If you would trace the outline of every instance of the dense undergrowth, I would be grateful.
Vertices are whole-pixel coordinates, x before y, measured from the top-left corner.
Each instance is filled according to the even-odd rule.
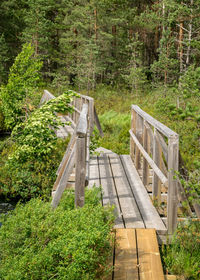
[[[82,208],[74,209],[74,193],[69,191],[64,194],[61,202],[56,210],[52,210],[49,202],[45,202],[40,199],[33,199],[25,205],[18,205],[14,211],[8,215],[1,217],[2,226],[0,232],[0,257],[1,261],[0,266],[0,279],[31,279],[35,280],[46,279],[60,279],[79,280],[103,279],[103,275],[110,270],[106,264],[111,253],[112,239],[111,231],[113,224],[113,216],[111,208],[102,207],[100,203],[100,190],[96,188],[86,191],[86,205]]]
[[[105,134],[104,138],[100,140],[100,143],[107,148],[111,147],[115,153],[129,153],[129,138],[130,120],[131,118],[130,113],[131,105],[135,104],[141,107],[146,112],[176,132],[180,135],[180,151],[185,165],[188,170],[200,169],[200,123],[199,119],[200,109],[199,103],[200,99],[199,96],[192,96],[187,99],[188,102],[179,100],[179,109],[177,109],[177,95],[173,88],[166,88],[150,89],[140,93],[139,95],[131,94],[129,91],[120,89],[113,89],[110,87],[101,86],[95,91],[90,93],[91,96],[95,98],[95,105]]]
[[[162,245],[162,258],[163,262],[166,272],[172,274],[179,275],[180,279],[186,279],[195,280],[199,279],[200,275],[200,269],[199,271],[200,263],[199,253],[200,251],[200,225],[199,221],[187,221],[189,222],[179,224],[179,225],[170,245]]]

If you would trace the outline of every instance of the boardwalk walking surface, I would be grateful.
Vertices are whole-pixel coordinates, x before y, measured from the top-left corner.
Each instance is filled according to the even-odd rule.
[[[104,205],[108,204],[115,205],[115,214],[116,218],[115,223],[115,228],[154,228],[160,234],[164,234],[166,231],[166,227],[152,203],[147,191],[142,182],[135,168],[129,155],[124,155],[120,156],[104,149],[104,153],[102,153],[98,156],[93,156],[90,161],[90,176],[89,185],[91,188],[94,184],[97,186],[101,185],[103,190],[102,199],[102,204]]]
[[[141,180],[129,155],[118,155],[108,150],[101,148],[100,155],[91,157],[89,166],[90,168],[89,187],[102,185],[102,205],[115,205],[115,220],[116,238],[115,247],[113,255],[113,260],[114,270],[112,275],[109,280],[165,280],[160,257],[156,232],[162,234],[166,233],[166,227],[152,203],[148,193]]]
[[[131,279],[138,280],[164,280],[164,276],[162,267],[158,245],[157,240],[156,233],[154,229],[116,229],[116,241],[114,259],[114,272],[111,279],[116,280],[127,280]]]

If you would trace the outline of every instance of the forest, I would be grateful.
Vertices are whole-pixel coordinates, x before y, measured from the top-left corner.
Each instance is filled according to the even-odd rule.
[[[101,210],[98,204],[98,194],[96,190],[87,193],[88,201],[82,219],[73,208],[72,193],[67,194],[69,205],[62,204],[55,217],[60,217],[62,211],[69,212],[72,218],[80,219],[81,224],[94,207],[94,218],[100,211],[99,224],[107,222],[103,233],[97,223],[91,224],[91,231],[95,230],[100,239],[94,241],[100,251],[105,250],[105,257],[100,256],[96,259],[87,252],[89,258],[94,258],[90,265],[95,267],[96,271],[83,274],[77,270],[77,265],[81,266],[78,256],[73,266],[68,266],[69,260],[64,260],[58,271],[40,275],[36,271],[41,271],[42,263],[46,261],[47,266],[51,266],[54,258],[59,262],[62,258],[63,251],[58,258],[56,250],[49,248],[37,261],[26,268],[26,261],[34,255],[34,250],[27,252],[24,246],[23,260],[16,257],[11,271],[12,256],[20,254],[21,238],[27,238],[30,229],[21,220],[27,221],[29,213],[34,209],[33,217],[34,239],[29,244],[36,242],[38,257],[47,239],[55,235],[59,238],[59,225],[55,224],[49,236],[42,237],[42,220],[47,219],[44,228],[48,229],[48,223],[53,225],[55,219],[48,212],[50,191],[56,177],[56,172],[69,139],[57,139],[49,127],[58,128],[61,123],[55,117],[54,112],[60,112],[63,105],[70,112],[69,104],[76,91],[94,98],[97,111],[104,133],[102,139],[95,130],[92,141],[93,149],[102,146],[119,154],[129,154],[130,104],[136,104],[148,113],[178,133],[180,137],[179,171],[177,175],[184,187],[190,204],[200,203],[200,46],[200,0],[142,0],[138,1],[118,0],[1,0],[0,5],[0,162],[0,202],[8,202],[15,205],[20,200],[25,206],[19,205],[13,217],[3,218],[3,223],[7,223],[8,228],[0,230],[0,245],[4,246],[5,254],[0,252],[0,259],[9,257],[0,268],[0,280],[2,272],[4,279],[57,279],[53,276],[55,272],[62,279],[65,268],[71,279],[97,279],[102,272],[97,263],[103,264],[108,256],[110,237],[109,233],[113,220],[111,209]],[[179,240],[181,248],[176,245],[162,247],[162,253],[165,270],[189,279],[198,279],[199,275],[198,261],[199,255],[199,223],[184,225],[177,232],[176,241]],[[38,106],[43,91],[47,87],[56,97],[55,101],[46,104],[44,108]],[[14,244],[16,251],[12,252],[9,246],[10,240],[16,237],[15,232],[19,223],[21,228],[25,228]],[[63,218],[60,226],[64,230],[64,223],[69,222],[69,231],[76,232],[77,227]],[[44,208],[39,218],[40,230],[36,230],[37,213],[41,207],[44,202]],[[69,254],[73,254],[73,250],[78,250],[78,239],[74,238],[74,245]],[[5,230],[11,230],[8,240],[4,243]],[[86,234],[83,238],[83,248],[86,243]],[[66,240],[71,239],[70,235],[66,234]],[[192,244],[192,240],[196,240],[196,247]],[[19,266],[22,272],[15,272]],[[174,253],[177,261],[173,264]],[[59,242],[60,249],[64,246]],[[51,261],[47,255],[52,255]]]

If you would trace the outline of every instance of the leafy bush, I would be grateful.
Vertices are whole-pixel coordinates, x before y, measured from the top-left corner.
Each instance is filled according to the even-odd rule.
[[[199,269],[200,265],[200,260],[199,256],[200,248],[200,225],[199,221],[191,221],[186,224],[183,223],[179,225],[171,244],[166,246],[163,245],[162,250],[163,255],[163,259],[165,263],[166,269],[172,274],[180,275],[184,276],[184,279],[196,280],[199,279],[200,273]]]
[[[33,109],[33,102],[35,93],[38,87],[38,84],[40,80],[40,76],[39,72],[42,66],[42,62],[33,56],[34,48],[29,44],[25,44],[22,49],[21,53],[17,56],[14,63],[10,69],[10,71],[7,85],[0,88],[0,96],[2,101],[2,105],[3,113],[5,117],[5,122],[6,128],[11,129],[18,123],[22,122]]]
[[[62,158],[65,149],[69,141],[69,138],[65,139],[67,140],[57,139],[55,147],[47,157],[43,157],[43,161],[38,160],[38,157],[27,160],[23,162],[14,161],[12,166],[6,164],[7,158],[12,153],[13,145],[7,141],[8,144],[2,143],[1,161],[0,172],[1,175],[0,180],[0,195],[8,200],[13,199],[19,199],[28,200],[33,197],[41,196],[44,198],[48,198],[51,192],[52,187],[56,179],[56,172]]]
[[[0,245],[1,249],[0,254],[0,271],[1,279],[25,279],[42,280],[56,279],[83,280],[100,279],[108,268],[106,264],[111,251],[111,231],[113,224],[113,215],[111,209],[102,207],[99,202],[99,198],[100,194],[98,189],[94,189],[86,192],[86,205],[82,208],[74,209],[74,192],[66,192],[58,208],[54,211],[50,208],[50,204],[39,199],[33,199],[24,206],[19,204],[12,213],[4,217],[2,226],[0,232]]]

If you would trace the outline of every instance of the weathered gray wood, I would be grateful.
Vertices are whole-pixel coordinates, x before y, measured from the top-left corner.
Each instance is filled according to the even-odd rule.
[[[162,154],[161,147],[159,141],[158,142],[156,135],[157,137],[157,131],[155,128],[154,132],[153,147],[153,160],[160,170],[161,168],[161,158]],[[161,183],[158,177],[154,171],[153,175],[152,190],[153,196],[153,200],[157,201],[158,205],[160,205],[161,201]]]
[[[165,141],[161,134],[157,131],[156,138],[157,136],[157,139],[159,142],[162,148],[162,151],[165,158],[166,162],[168,162],[168,146]]]
[[[89,126],[88,128],[90,132],[90,136],[92,134],[94,127],[94,100],[92,99],[90,100],[89,101],[89,105],[88,103],[89,107],[89,114],[88,112],[89,120]]]
[[[74,147],[71,153],[70,152],[70,156],[66,165],[64,171],[62,175],[58,186],[54,194],[51,204],[52,208],[56,208],[58,205],[60,201],[62,195],[66,187],[69,177],[72,172],[73,167],[75,162],[75,144]]]
[[[90,172],[89,164],[90,158],[90,136],[88,131],[86,138],[86,180],[85,178],[86,182],[85,181],[86,186],[87,186],[89,182]]]
[[[143,159],[142,176],[142,180],[144,185],[147,186],[149,182],[149,166],[147,161],[144,157]],[[148,129],[145,125],[144,123],[143,141],[143,146],[145,151],[149,154],[150,152],[150,141],[149,136]]]
[[[89,183],[88,187],[91,188],[95,185],[97,187],[101,186],[100,185],[99,170],[99,169],[97,156],[92,156],[91,158],[90,156],[89,167]]]
[[[109,156],[113,177],[115,184],[121,209],[124,220],[127,229],[128,228],[144,228],[144,223],[142,219],[136,203],[134,198],[129,184],[125,174],[122,166],[121,161],[118,155],[114,156]]]
[[[168,191],[167,212],[167,222],[168,232],[169,234],[173,234],[176,228],[177,224],[177,208],[178,204],[177,191],[177,179],[174,177],[176,176],[175,172],[178,171],[178,153],[179,149],[178,140],[178,136],[173,136],[175,137],[170,137],[168,141],[168,167],[169,171],[168,182]]]
[[[155,228],[160,234],[162,233],[166,233],[166,228],[159,215],[154,206],[153,206],[149,196],[143,184],[133,163],[130,156],[128,155],[123,155],[119,157],[121,157],[125,172],[128,179],[133,192],[139,209],[141,214],[146,228]]]
[[[131,137],[130,135],[130,155],[133,161],[134,161],[134,148],[135,150],[134,142]],[[134,134],[134,112],[135,111],[131,110],[131,130]]]
[[[110,166],[107,155],[106,154],[102,154],[99,158],[99,160],[100,182],[102,187],[103,192],[102,197],[103,202],[103,206],[108,205],[115,205],[114,213],[115,215],[115,228],[124,228],[123,220],[122,219],[122,215],[118,200],[112,174]]]
[[[76,143],[76,162],[75,181],[75,206],[78,207],[82,207],[84,206],[85,194],[85,188],[86,168],[86,148],[85,150],[86,142],[86,137],[78,137]]]
[[[99,130],[100,136],[103,137],[104,136],[100,123],[98,116],[96,112],[96,109],[94,105],[94,120],[98,130]]]
[[[81,113],[79,119],[79,121],[77,125],[77,135],[80,137],[85,137],[87,132],[88,125],[87,120],[88,106],[87,104],[83,104]]]
[[[143,127],[143,120],[140,116],[140,115],[137,114],[136,117],[136,132],[135,134],[139,142],[142,143],[142,139]],[[137,170],[140,169],[141,164],[140,160],[141,162],[141,157],[140,150],[136,144],[135,162],[135,165]]]
[[[131,130],[129,132],[135,143],[138,147],[138,148],[144,157],[148,162],[149,164],[152,168],[156,174],[160,179],[163,184],[167,187],[168,187],[168,180],[164,175],[162,172],[157,166],[148,154],[144,149],[137,139],[135,135],[133,134]]]
[[[66,164],[66,160],[68,159],[71,152],[74,146],[76,139],[76,131],[75,131],[72,136],[68,145],[65,153],[60,164],[56,173],[58,175],[59,175],[60,171],[65,164]]]
[[[158,121],[145,112],[136,105],[132,105],[132,109],[136,111],[142,118],[152,125],[157,129],[164,135],[168,137],[173,136],[177,136],[177,134],[169,128]]]

